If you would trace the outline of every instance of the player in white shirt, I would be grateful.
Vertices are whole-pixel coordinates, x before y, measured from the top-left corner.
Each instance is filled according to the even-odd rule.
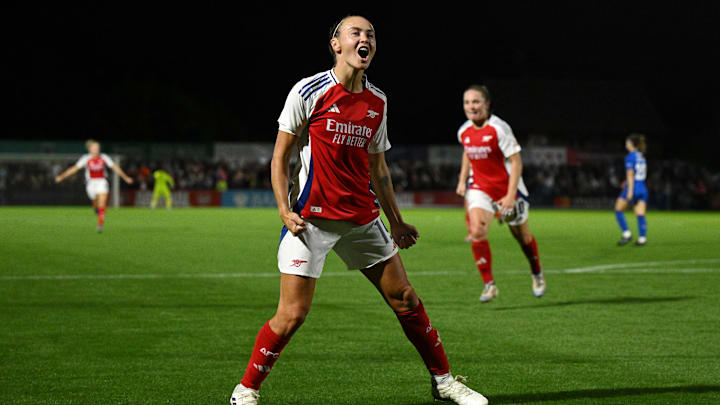
[[[92,140],[87,140],[86,145],[88,153],[84,155],[72,166],[56,177],[55,181],[58,183],[82,169],[85,169],[86,189],[87,194],[92,203],[94,209],[98,219],[97,231],[101,232],[104,224],[107,198],[109,190],[106,168],[109,168],[121,176],[126,183],[132,184],[133,180],[117,165],[114,163],[110,157],[100,152],[100,146],[99,142]]]
[[[397,205],[384,153],[388,148],[386,95],[364,77],[376,50],[375,32],[371,23],[363,17],[349,16],[338,23],[331,32],[330,45],[337,64],[332,69],[302,80],[295,85],[288,96],[280,118],[272,164],[272,182],[279,213],[284,225],[278,250],[278,267],[281,273],[279,303],[276,313],[259,331],[243,378],[233,391],[230,401],[231,405],[257,405],[259,388],[283,349],[303,323],[310,309],[317,279],[321,276],[327,253],[333,249],[351,270],[359,270],[376,287],[395,314],[406,336],[418,351],[431,377],[431,392],[435,398],[454,402],[460,405],[483,405],[488,403],[483,396],[464,385],[462,379],[451,376],[449,363],[437,331],[430,322],[422,302],[410,283],[398,251],[415,245],[419,235],[415,227],[404,222]],[[290,193],[287,197],[289,160],[293,152],[299,152],[299,160]],[[390,224],[389,232],[380,218],[380,208],[384,211]],[[352,308],[348,308],[348,322],[353,322]]]

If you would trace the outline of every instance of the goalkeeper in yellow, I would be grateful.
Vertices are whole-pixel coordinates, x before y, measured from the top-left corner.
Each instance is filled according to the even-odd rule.
[[[152,209],[156,208],[159,198],[163,197],[165,202],[166,208],[169,209],[172,207],[172,198],[170,189],[175,187],[174,179],[168,172],[158,169],[153,172],[154,182],[153,196],[151,202],[151,207]]]

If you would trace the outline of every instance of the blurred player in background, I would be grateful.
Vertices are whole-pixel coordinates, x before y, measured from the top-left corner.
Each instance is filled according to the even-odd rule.
[[[625,158],[626,180],[622,191],[615,204],[615,215],[622,232],[621,238],[618,242],[618,246],[624,246],[632,240],[632,234],[628,227],[623,211],[632,203],[637,220],[638,230],[638,238],[635,245],[644,246],[647,242],[646,236],[647,230],[647,224],[645,216],[648,191],[645,183],[647,175],[647,164],[644,155],[646,151],[646,143],[644,135],[632,134],[626,139],[625,146],[628,152]]]
[[[466,205],[469,213],[471,244],[475,262],[485,284],[480,298],[480,302],[489,302],[499,294],[492,273],[492,257],[488,239],[488,233],[491,222],[496,214],[501,222],[507,222],[511,232],[520,245],[530,264],[532,276],[532,291],[536,297],[542,297],[546,289],[546,283],[542,273],[536,241],[528,226],[529,208],[528,193],[522,179],[522,163],[519,146],[509,125],[498,117],[490,112],[490,93],[486,86],[472,85],[464,92],[463,103],[467,120],[458,131],[458,140],[464,147],[461,169],[456,192],[466,198]],[[468,187],[468,177],[472,169],[472,182]]]
[[[334,68],[299,81],[291,90],[279,119],[279,127],[271,168],[273,188],[280,215],[284,225],[278,250],[278,266],[281,273],[279,305],[276,314],[259,330],[245,374],[231,395],[231,405],[257,404],[258,390],[285,346],[304,321],[310,309],[317,280],[323,271],[326,255],[333,249],[350,269],[358,269],[377,289],[394,312],[405,334],[419,353],[431,375],[431,391],[435,398],[468,405],[488,404],[486,399],[463,384],[464,379],[451,376],[448,360],[436,329],[432,327],[422,302],[409,282],[397,248],[406,249],[415,244],[419,235],[415,227],[404,222],[397,205],[384,153],[388,148],[386,95],[369,82],[364,74],[376,51],[375,30],[366,18],[350,15],[334,26],[330,39],[330,46],[335,62]],[[289,197],[288,195],[290,158],[295,150],[300,154]],[[379,216],[382,207],[392,228],[389,233]],[[348,320],[352,323],[352,308],[348,308]]]
[[[153,195],[151,202],[151,207],[152,209],[156,208],[158,201],[161,197],[163,198],[167,209],[172,209],[172,203],[171,188],[175,187],[174,179],[169,173],[161,169],[153,171],[154,182]]]
[[[118,166],[114,163],[110,157],[100,152],[100,143],[94,140],[88,140],[85,145],[89,153],[82,156],[75,165],[69,168],[55,178],[57,183],[74,174],[81,169],[85,168],[86,188],[86,192],[92,203],[98,219],[97,231],[101,232],[104,224],[107,198],[109,190],[106,168],[110,168],[115,172],[128,184],[132,184],[133,180]]]

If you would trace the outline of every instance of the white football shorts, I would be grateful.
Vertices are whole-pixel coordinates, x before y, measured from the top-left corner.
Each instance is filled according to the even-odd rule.
[[[493,201],[491,197],[486,193],[480,190],[475,189],[471,189],[466,191],[466,197],[468,210],[475,208],[480,208],[491,213],[496,214],[499,210],[500,206],[497,202]],[[530,205],[527,197],[518,192],[514,209],[512,213],[506,217],[505,221],[510,225],[515,226],[521,225],[527,221],[529,217],[529,211]]]
[[[317,278],[321,276],[327,255],[332,248],[345,263],[349,270],[369,268],[394,256],[398,250],[382,220],[379,217],[364,226],[345,221],[317,219],[305,219],[307,229],[296,237],[284,227],[278,251],[278,267],[281,273]]]
[[[86,191],[88,196],[90,200],[94,200],[100,194],[107,194],[109,191],[109,185],[107,179],[90,179],[86,185]]]

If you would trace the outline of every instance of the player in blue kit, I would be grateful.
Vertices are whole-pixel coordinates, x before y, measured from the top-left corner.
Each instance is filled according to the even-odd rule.
[[[647,224],[645,216],[648,194],[646,185],[647,169],[647,164],[644,155],[646,151],[646,144],[644,135],[632,134],[626,140],[626,149],[629,151],[625,158],[626,181],[622,192],[616,201],[615,208],[615,213],[616,219],[622,231],[622,237],[618,242],[618,246],[624,246],[632,240],[632,234],[627,225],[623,212],[630,204],[634,204],[634,211],[637,219],[638,227],[638,238],[635,245],[642,246],[647,243],[646,235],[647,231]]]

